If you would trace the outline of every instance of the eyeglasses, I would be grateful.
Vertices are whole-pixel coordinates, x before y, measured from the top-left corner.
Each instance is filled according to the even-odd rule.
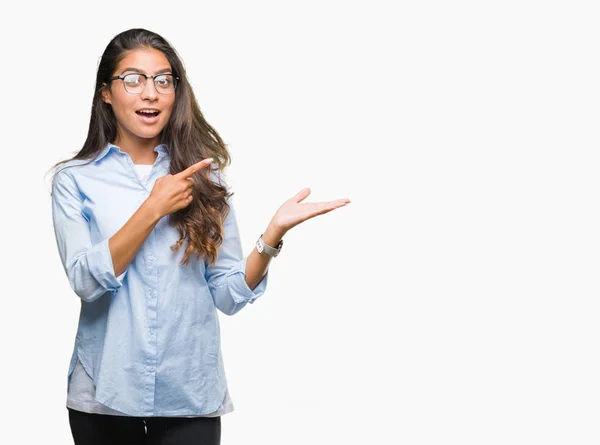
[[[139,73],[128,74],[112,77],[106,80],[108,82],[119,79],[123,80],[123,83],[126,91],[131,94],[139,94],[144,91],[148,78],[153,79],[156,90],[162,94],[172,94],[175,90],[179,77],[176,77],[171,74],[158,74],[153,76],[149,76]]]

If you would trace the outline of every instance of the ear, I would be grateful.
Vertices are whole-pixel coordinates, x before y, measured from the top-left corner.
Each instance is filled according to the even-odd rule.
[[[105,83],[103,83],[102,93],[102,98],[105,103],[110,104],[111,104],[111,96],[110,91],[107,87],[106,89],[107,84]]]

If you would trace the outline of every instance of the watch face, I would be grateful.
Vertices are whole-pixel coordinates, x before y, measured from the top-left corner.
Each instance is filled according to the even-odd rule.
[[[257,246],[257,251],[260,253],[262,253],[264,249],[263,250],[263,245],[262,240],[260,237],[257,241],[256,248]]]
[[[278,255],[282,245],[283,245],[283,239],[279,241],[279,243],[274,247],[267,246],[263,239],[262,238],[262,234],[257,240],[256,244],[256,248],[259,253],[263,253],[263,252],[268,255],[274,257]]]

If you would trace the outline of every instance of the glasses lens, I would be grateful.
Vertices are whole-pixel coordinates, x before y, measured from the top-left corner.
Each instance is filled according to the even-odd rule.
[[[144,91],[147,79],[143,74],[129,74],[123,77],[123,81],[126,91],[132,94],[138,94]],[[169,74],[162,74],[154,78],[155,89],[162,94],[171,94],[175,91],[176,81],[173,75]]]
[[[138,74],[127,74],[123,79],[124,85],[126,90],[130,93],[140,93],[144,90],[145,82],[146,81],[145,77]]]
[[[175,88],[175,81],[173,75],[167,74],[163,74],[165,75],[160,75],[154,78],[155,86],[158,92],[164,94],[170,94],[174,92]]]

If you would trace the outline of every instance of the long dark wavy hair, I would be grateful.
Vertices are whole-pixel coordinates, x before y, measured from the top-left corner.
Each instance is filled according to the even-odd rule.
[[[114,141],[117,135],[117,122],[111,106],[103,101],[101,94],[105,80],[114,75],[117,67],[128,51],[140,48],[151,48],[161,51],[169,61],[174,75],[179,77],[172,113],[161,134],[161,143],[166,144],[170,159],[170,173],[175,174],[206,158],[213,158],[213,164],[217,165],[216,173],[223,171],[232,161],[226,146],[216,130],[209,125],[202,114],[186,75],[184,67],[176,51],[166,39],[151,31],[134,27],[115,36],[106,47],[98,66],[88,134],[82,149],[73,157],[60,162],[54,165],[56,175],[59,166],[72,160],[88,160],[92,162],[108,143]],[[193,191],[193,201],[186,207],[168,215],[169,224],[177,229],[181,238],[170,248],[175,251],[179,250],[187,237],[187,243],[181,264],[186,265],[191,255],[196,254],[198,258],[205,256],[211,265],[216,261],[218,248],[223,242],[223,223],[229,212],[229,206],[226,200],[234,194],[219,180],[218,184],[212,180],[210,168],[203,168],[193,176],[196,180]]]

